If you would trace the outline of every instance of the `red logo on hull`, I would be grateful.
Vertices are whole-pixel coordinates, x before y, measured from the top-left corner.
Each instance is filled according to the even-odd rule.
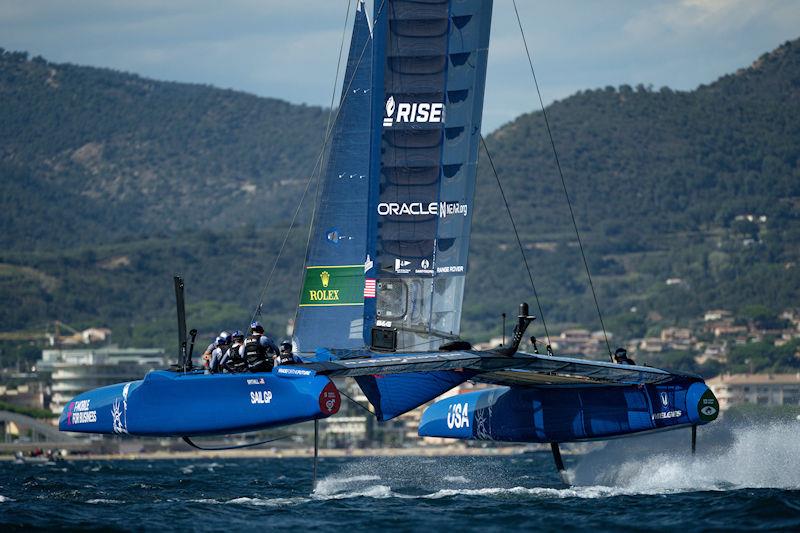
[[[333,382],[329,382],[323,389],[319,397],[319,404],[321,412],[326,416],[330,416],[338,412],[341,404],[341,399],[338,391]]]

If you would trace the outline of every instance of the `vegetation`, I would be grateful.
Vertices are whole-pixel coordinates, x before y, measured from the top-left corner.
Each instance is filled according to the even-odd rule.
[[[247,324],[320,147],[326,111],[204,86],[161,82],[108,70],[57,64],[0,49],[0,179],[4,192],[0,201],[0,291],[6,303],[0,310],[0,326],[6,331],[31,328],[57,318],[76,326],[110,326],[116,343],[149,346],[174,346],[172,275],[179,271],[187,281],[189,323],[205,334]],[[800,41],[793,41],[762,57],[750,67],[689,92],[626,86],[581,92],[551,106],[547,111],[607,327],[620,339],[693,320],[712,307],[730,309],[743,319],[774,325],[779,310],[797,305],[800,295],[800,145]],[[531,112],[486,136],[530,263],[544,313],[535,323],[534,334],[542,338],[545,320],[552,336],[571,324],[600,329],[541,114]],[[480,161],[463,326],[464,337],[479,341],[500,331],[500,312],[512,312],[520,301],[528,300],[539,315],[495,179],[484,156]],[[310,206],[306,199],[298,228],[277,268],[265,301],[264,317],[270,330],[280,336],[296,305]],[[768,354],[769,364],[794,365],[782,351]],[[677,368],[692,369],[686,355],[672,354]],[[743,365],[750,356],[735,350],[731,365]]]

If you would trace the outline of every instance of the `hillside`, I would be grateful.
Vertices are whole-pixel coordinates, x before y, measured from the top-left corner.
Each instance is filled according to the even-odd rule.
[[[327,115],[324,110],[207,86],[155,81],[105,69],[50,63],[39,57],[29,60],[26,54],[0,51],[0,169],[3,179],[1,246],[22,249],[105,242],[187,229],[208,228],[221,231],[250,224],[263,224],[264,214],[278,218],[289,212],[293,199],[301,193],[322,141],[322,131]]]
[[[58,318],[74,325],[110,325],[118,342],[154,345],[173,343],[171,275],[180,271],[187,279],[190,321],[204,330],[246,324],[287,223],[286,214],[295,206],[321,141],[326,111],[204,86],[159,82],[107,70],[52,64],[6,51],[0,59],[0,180],[4,189],[1,220],[0,291],[7,303],[0,312],[2,330],[28,328]],[[793,41],[758,59],[753,65],[689,92],[626,86],[581,92],[548,107],[548,114],[608,326],[620,338],[695,319],[705,308],[722,307],[735,311],[759,303],[776,312],[800,302],[800,223],[800,41]],[[551,335],[574,323],[599,328],[541,114],[531,112],[486,136],[531,262]],[[533,300],[493,174],[481,159],[463,329],[467,338],[478,339],[499,331],[499,313],[513,311],[520,300]],[[301,227],[294,236],[273,282],[266,311],[272,329],[281,332],[295,305],[305,234]]]

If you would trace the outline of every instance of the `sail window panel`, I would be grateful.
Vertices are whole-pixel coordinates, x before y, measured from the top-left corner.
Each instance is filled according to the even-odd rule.
[[[440,148],[442,143],[441,128],[429,129],[421,129],[415,128],[406,130],[398,129],[394,129],[384,132],[383,139],[386,144],[395,149],[419,149]]]
[[[453,23],[450,27],[448,42],[448,48],[451,53],[466,52],[471,52],[477,50],[480,46],[480,21],[472,16],[452,16]]]
[[[403,21],[390,24],[390,30],[386,53],[390,57],[414,56],[419,57],[444,55],[448,48],[447,19],[435,21]]]
[[[383,160],[386,164],[394,166],[423,167],[427,167],[440,164],[440,149],[436,148],[430,149],[415,149],[397,150],[390,154],[384,154]]]
[[[419,244],[425,242],[433,242],[436,235],[438,219],[436,217],[424,218],[414,221],[395,218],[382,221],[379,225],[380,230],[381,228],[385,250],[399,250],[400,244],[384,244],[391,241],[395,243],[413,243],[416,248],[429,250],[429,253],[433,251],[433,246]],[[413,257],[418,256],[416,252]]]
[[[388,18],[390,21],[403,20],[436,19],[447,18],[449,13],[449,4],[448,0],[386,0],[388,9]]]
[[[450,9],[451,13],[454,17],[462,17],[468,15],[477,15],[484,11],[490,15],[491,13],[492,0],[452,0]]]
[[[448,88],[459,89],[469,88],[473,85],[475,81],[476,63],[472,54],[456,54],[450,56],[450,63],[447,72],[447,76]],[[459,62],[457,64],[453,62],[455,60]]]
[[[441,18],[421,19],[395,20],[389,20],[389,25],[390,39],[395,37],[427,39],[434,38],[442,38],[446,37],[448,33],[449,21],[446,16]]]
[[[385,183],[401,186],[416,185],[434,185],[438,183],[440,169],[438,165],[433,165],[422,167],[406,167],[408,166],[392,167],[386,166],[382,168],[382,178]]]
[[[453,164],[449,165],[442,165],[442,173],[443,177],[447,180],[457,180],[463,179],[462,169],[464,168],[464,164]]]
[[[423,259],[428,258],[432,255],[435,245],[434,239],[423,239],[421,240],[384,240],[381,249],[378,251],[380,264],[383,269],[394,267],[395,259]]]
[[[416,186],[410,185],[398,185],[383,183],[380,186],[380,200],[383,202],[421,203],[426,204],[437,201],[439,188],[437,184]],[[409,218],[409,215],[401,215],[402,218]],[[390,215],[386,215],[389,220],[394,218]],[[413,216],[415,219],[420,217]]]
[[[454,276],[450,277],[439,277],[433,278],[433,295],[431,319],[431,330],[436,333],[448,335],[458,335],[460,331],[461,313],[461,304],[464,288],[464,276]]]
[[[429,56],[419,56],[409,57],[403,56],[391,57],[387,57],[387,63],[389,71],[386,76],[398,75],[413,76],[443,75],[447,64],[447,60],[445,55],[431,55]]]
[[[406,284],[401,279],[383,279],[377,283],[377,298],[376,313],[378,318],[386,320],[394,320],[401,319],[406,315],[408,307],[408,292]]]

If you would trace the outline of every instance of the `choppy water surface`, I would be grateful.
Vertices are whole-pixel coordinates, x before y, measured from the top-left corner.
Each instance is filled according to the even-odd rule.
[[[0,526],[25,528],[213,530],[280,528],[338,528],[349,531],[390,528],[440,530],[444,527],[473,530],[518,528],[551,530],[569,528],[616,530],[735,529],[746,528],[800,530],[800,424],[774,424],[766,427],[743,429],[725,437],[701,431],[701,451],[694,459],[685,452],[687,431],[614,442],[600,450],[567,459],[574,485],[567,487],[561,483],[546,452],[507,457],[386,458],[324,459],[320,464],[320,483],[312,494],[310,461],[302,459],[247,459],[67,462],[51,465],[17,465],[0,462]]]

